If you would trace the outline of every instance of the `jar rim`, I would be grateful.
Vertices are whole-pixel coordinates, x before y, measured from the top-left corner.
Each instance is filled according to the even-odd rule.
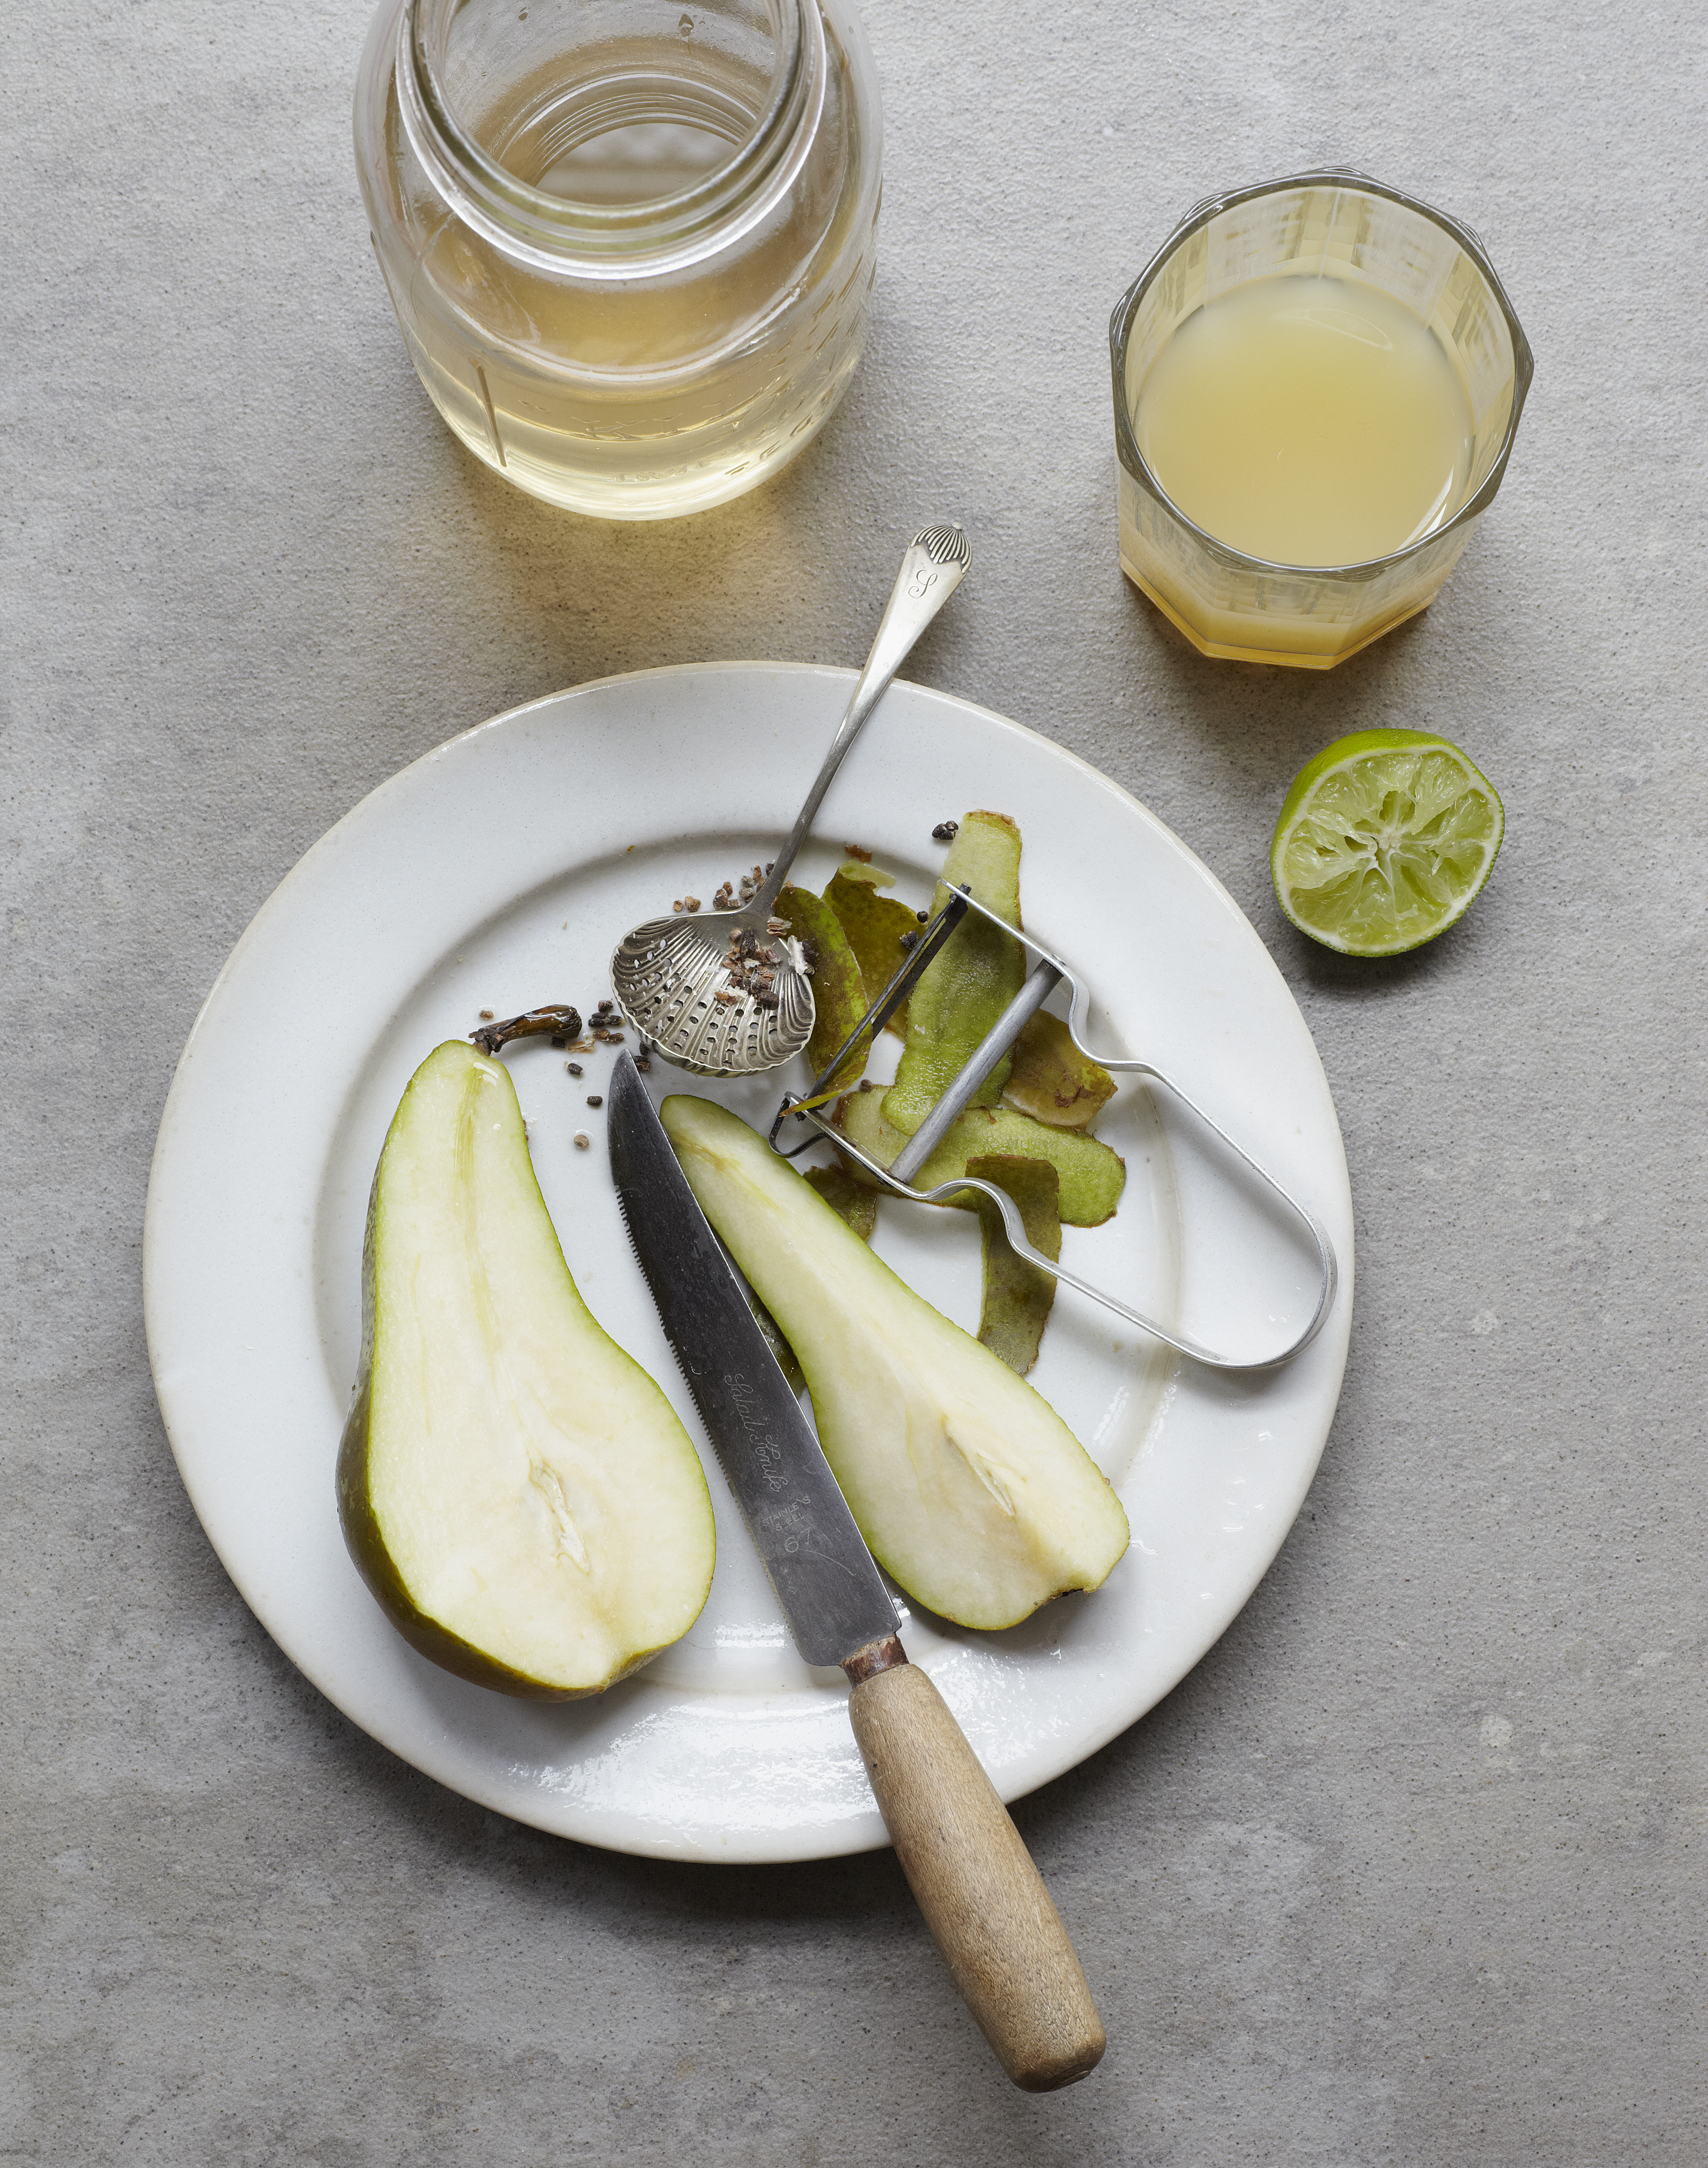
[[[400,16],[396,73],[405,125],[426,169],[460,198],[458,207],[500,247],[549,266],[621,277],[642,264],[652,273],[693,262],[727,245],[759,221],[796,177],[824,104],[826,66],[824,29],[817,0],[765,0],[776,29],[777,52],[764,109],[729,157],[680,190],[629,203],[604,204],[562,196],[525,183],[492,156],[451,108],[435,57],[466,0],[404,0]]]
[[[1520,323],[1477,234],[1462,222],[1417,198],[1355,169],[1328,166],[1206,197],[1185,214],[1123,295],[1110,316],[1109,334],[1118,460],[1127,471],[1229,570],[1264,574],[1367,580],[1403,563],[1478,518],[1493,499],[1503,476],[1535,369],[1532,352]],[[1141,301],[1184,243],[1226,211],[1262,198],[1314,185],[1348,188],[1397,204],[1441,228],[1455,241],[1487,284],[1508,330],[1513,352],[1514,396],[1501,444],[1482,483],[1450,516],[1392,553],[1337,565],[1298,565],[1248,555],[1197,524],[1164,489],[1139,448],[1125,394],[1125,359],[1128,340]]]

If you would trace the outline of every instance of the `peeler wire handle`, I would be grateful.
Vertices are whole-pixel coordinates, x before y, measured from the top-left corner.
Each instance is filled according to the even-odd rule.
[[[1321,1331],[1338,1288],[1338,1267],[1333,1244],[1315,1218],[1269,1177],[1212,1121],[1208,1125],[1288,1204],[1309,1230],[1317,1249],[1321,1274],[1317,1302],[1304,1329],[1281,1350],[1261,1356],[1228,1355],[1173,1330],[1040,1252],[1028,1240],[1017,1206],[1005,1191],[982,1178],[962,1175],[923,1191],[902,1182],[809,1111],[803,1115],[843,1154],[859,1161],[883,1187],[913,1201],[945,1204],[966,1191],[977,1191],[997,1205],[1009,1245],[1019,1257],[1182,1353],[1210,1368],[1227,1371],[1264,1371],[1281,1367],[1301,1352]],[[1125,1067],[1141,1070],[1171,1091],[1201,1119],[1209,1119],[1161,1072],[1141,1064],[1127,1063]]]
[[[1148,1061],[1102,1055],[1088,1043],[1090,995],[1066,963],[962,890],[966,905],[1009,934],[1039,960],[1019,991],[923,1124],[887,1169],[863,1152],[843,1133],[832,1129],[811,1107],[786,1097],[771,1133],[774,1146],[784,1118],[793,1111],[892,1193],[921,1202],[944,1204],[966,1191],[978,1191],[997,1205],[1008,1241],[1017,1256],[1207,1368],[1229,1371],[1261,1371],[1279,1368],[1301,1353],[1315,1339],[1329,1314],[1338,1284],[1338,1263],[1331,1238],[1317,1217],[1171,1077]],[[1039,1252],[1028,1240],[1014,1199],[995,1185],[972,1176],[960,1176],[923,1191],[910,1182],[1028,1019],[1063,981],[1072,989],[1067,1029],[1078,1051],[1105,1069],[1141,1076],[1158,1084],[1212,1133],[1302,1225],[1315,1247],[1319,1271],[1317,1301],[1303,1330],[1280,1351],[1255,1358],[1224,1354],[1167,1326]],[[847,1042],[851,1046],[867,1019]],[[839,1052],[827,1076],[843,1058]]]

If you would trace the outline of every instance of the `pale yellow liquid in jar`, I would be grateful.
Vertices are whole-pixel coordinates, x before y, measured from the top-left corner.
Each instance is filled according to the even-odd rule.
[[[719,258],[713,276],[564,285],[509,261],[453,221],[443,226],[398,313],[418,368],[442,413],[474,451],[531,493],[574,509],[620,518],[678,515],[720,501],[777,468],[801,448],[834,405],[859,356],[872,266],[871,231],[855,230],[851,195],[836,208],[807,280],[800,277],[813,231],[807,206],[773,217],[750,243]],[[669,45],[631,39],[582,52],[572,81],[545,70],[480,116],[475,131],[491,154],[521,180],[572,201],[609,205],[645,203],[689,187],[727,160],[753,128],[767,87],[716,54],[697,55],[695,72],[672,67]]]
[[[490,153],[518,178],[551,195],[598,205],[636,205],[668,196],[694,184],[726,160],[751,132],[767,87],[714,53],[702,56],[694,74],[669,68],[670,50],[631,38],[578,51],[577,71],[567,82],[551,66],[517,85],[482,116],[476,131]]]
[[[1141,454],[1168,498],[1203,530],[1248,555],[1290,566],[1328,566],[1366,561],[1396,551],[1439,526],[1461,502],[1470,470],[1475,426],[1465,383],[1448,350],[1420,316],[1383,290],[1359,283],[1316,274],[1260,279],[1219,295],[1185,321],[1154,359],[1140,389],[1133,425]]]

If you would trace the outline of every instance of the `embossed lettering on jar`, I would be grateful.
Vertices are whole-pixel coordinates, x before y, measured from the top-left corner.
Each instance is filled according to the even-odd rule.
[[[355,98],[356,155],[377,254],[416,369],[447,422],[475,454],[521,488],[561,506],[609,518],[662,518],[700,510],[753,487],[801,449],[835,407],[859,361],[874,268],[881,121],[875,78],[859,21],[841,0],[711,0],[705,6],[598,0],[385,0],[370,33]]]

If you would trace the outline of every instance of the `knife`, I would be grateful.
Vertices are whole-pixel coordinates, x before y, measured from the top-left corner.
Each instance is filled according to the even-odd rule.
[[[742,1282],[698,1204],[630,1055],[620,1055],[608,1084],[608,1129],[612,1172],[627,1228],[669,1340],[803,1659],[812,1666],[840,1666],[850,1682],[849,1719],[897,1856],[959,1990],[1010,2079],[1028,2091],[1051,2091],[1087,2075],[1103,2054],[1106,2036],[1069,1937],[1014,1823],[928,1674],[909,1663],[897,1630],[897,1611],[815,1436],[752,1313]]]

